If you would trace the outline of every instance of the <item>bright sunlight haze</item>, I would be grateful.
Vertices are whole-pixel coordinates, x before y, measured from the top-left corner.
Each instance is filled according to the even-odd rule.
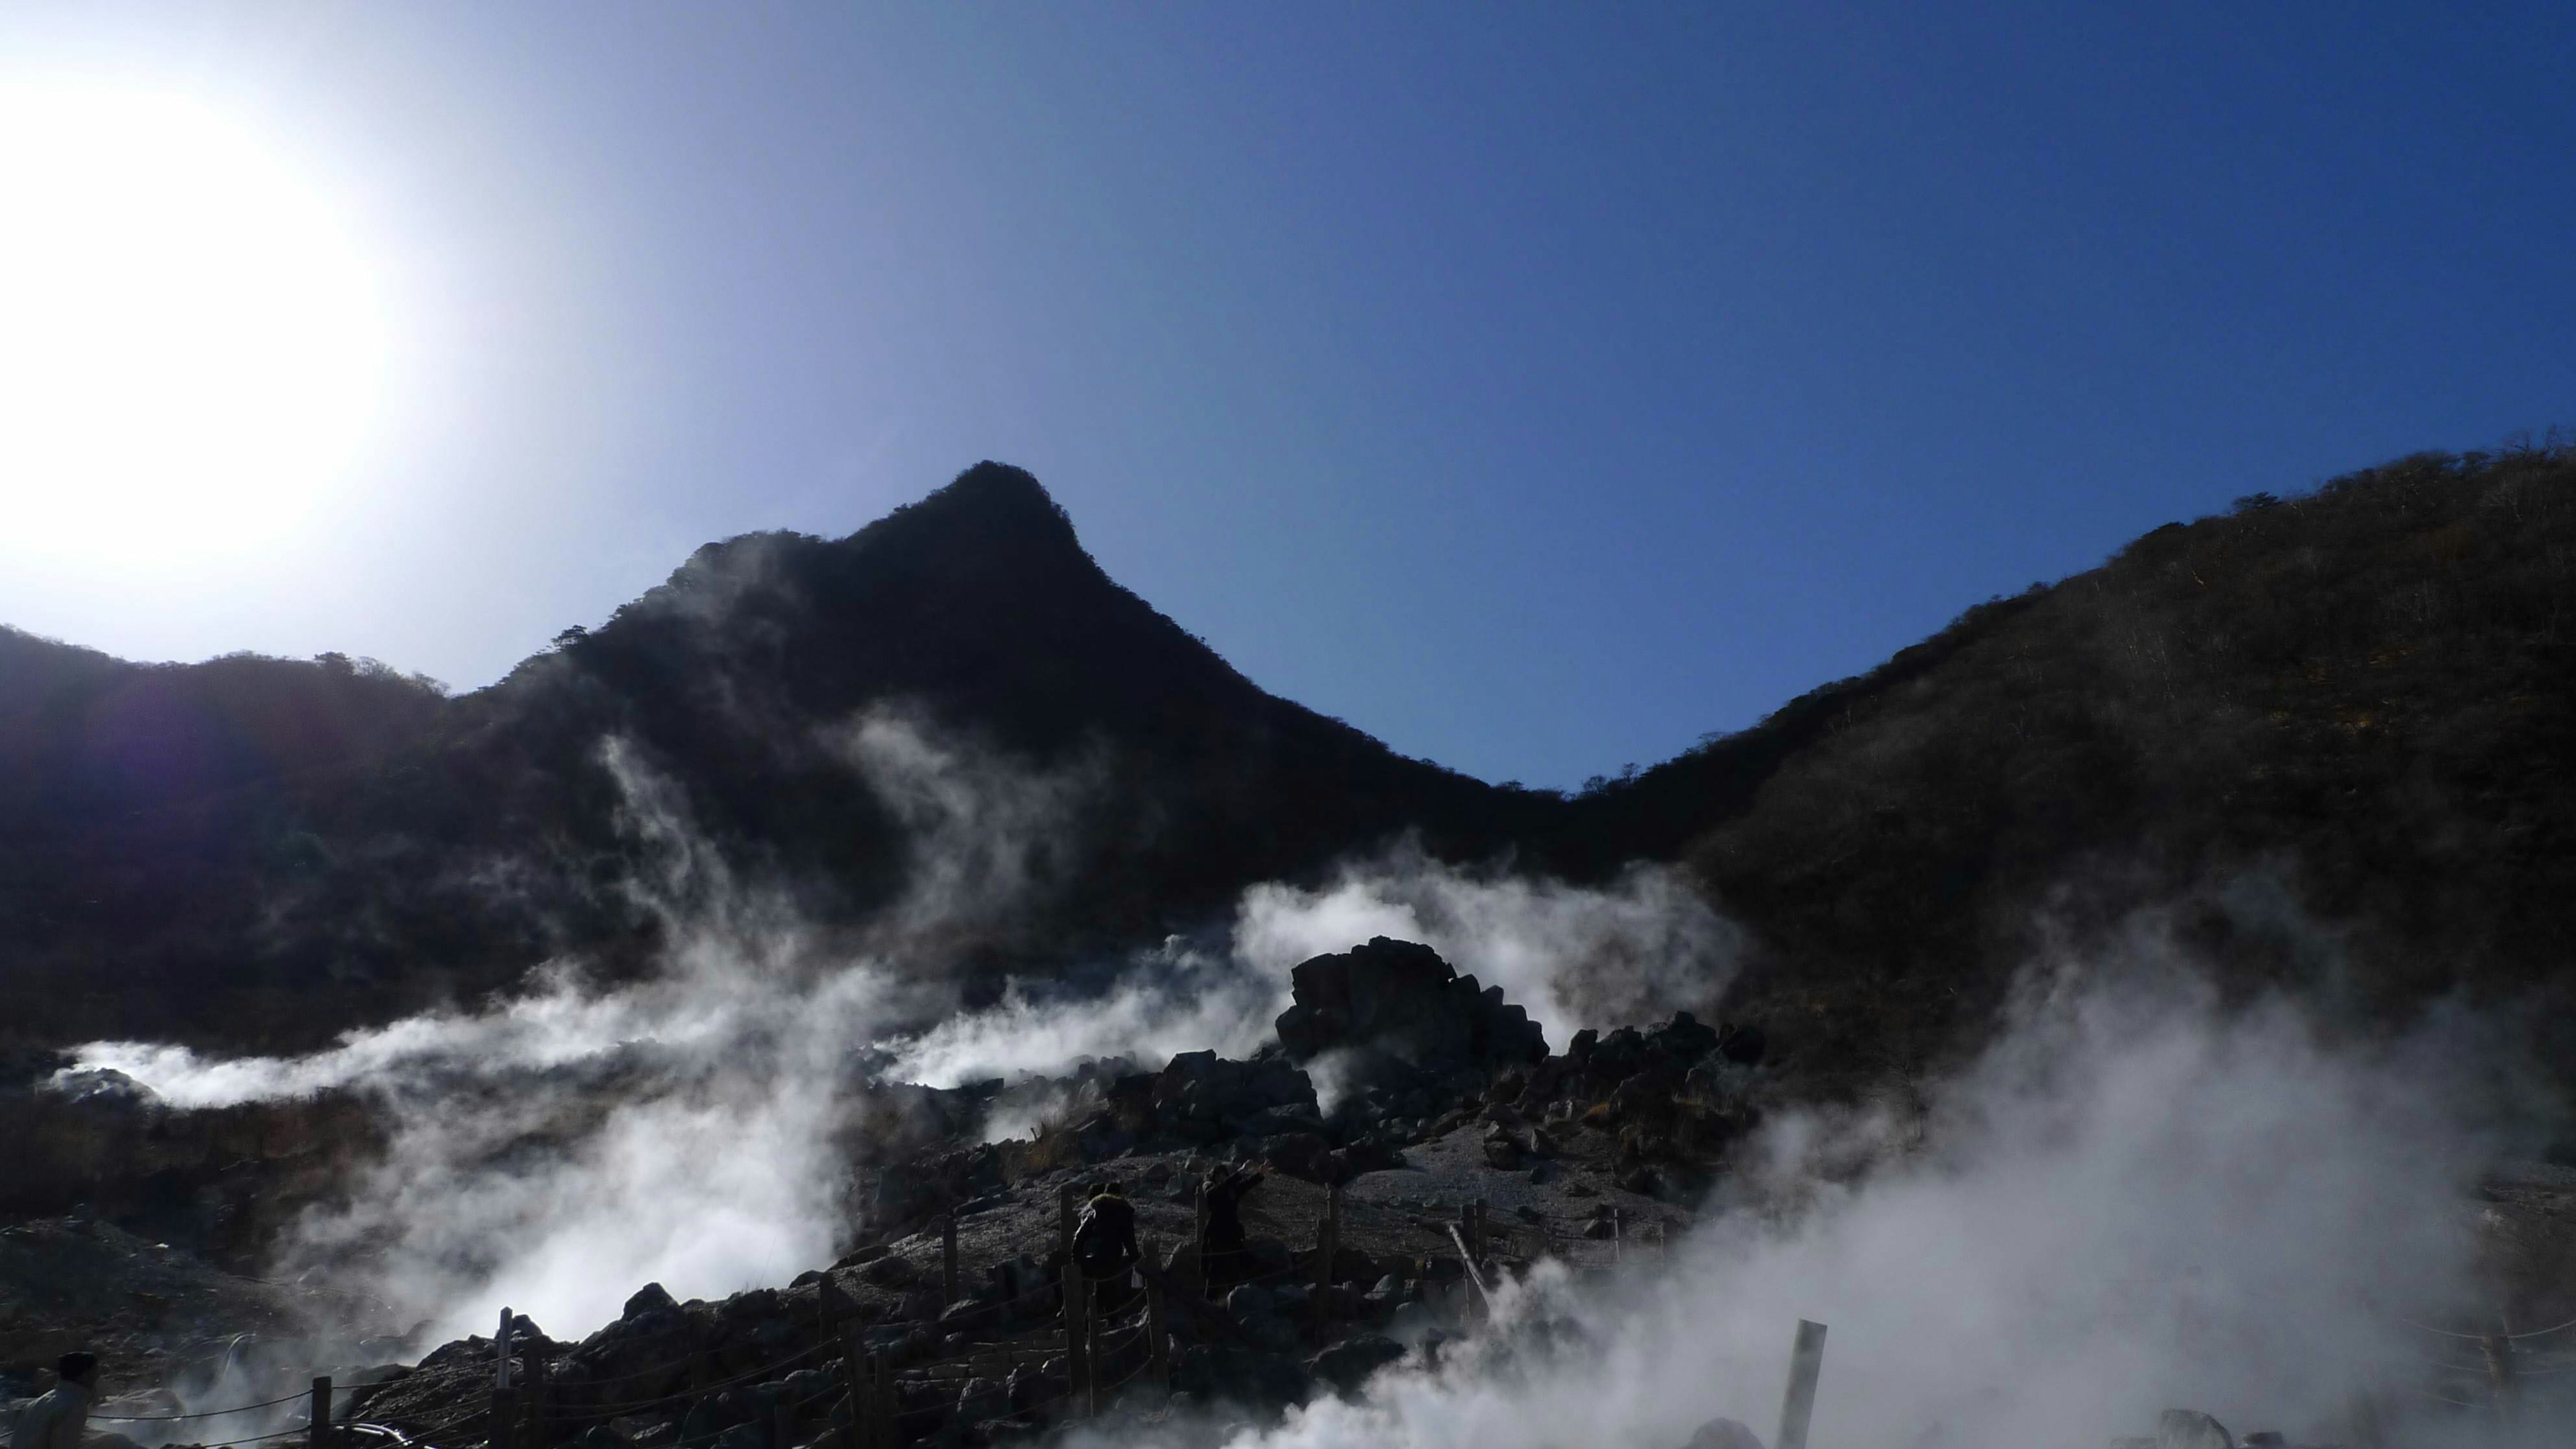
[[[0,87],[0,506],[11,534],[46,540],[48,551],[111,550],[125,563],[241,550],[287,527],[344,475],[377,407],[386,333],[374,276],[333,208],[248,130],[204,106],[168,96]]]

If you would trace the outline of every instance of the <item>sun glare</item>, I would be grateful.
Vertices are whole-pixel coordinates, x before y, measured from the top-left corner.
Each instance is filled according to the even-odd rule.
[[[280,533],[340,480],[373,419],[386,356],[377,278],[334,210],[246,129],[203,105],[172,97],[17,88],[0,81],[0,520],[17,552],[71,557],[231,551]]]

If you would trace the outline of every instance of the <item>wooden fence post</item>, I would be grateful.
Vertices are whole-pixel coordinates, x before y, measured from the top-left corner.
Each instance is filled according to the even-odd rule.
[[[1155,1383],[1168,1386],[1171,1368],[1168,1344],[1163,1291],[1159,1280],[1147,1279],[1145,1286],[1147,1305],[1147,1330],[1149,1358],[1149,1371]]]
[[[1196,1205],[1192,1282],[1197,1298],[1203,1302],[1208,1296],[1209,1278],[1207,1255],[1207,1240],[1210,1218],[1209,1193],[1209,1177],[1203,1174],[1197,1184],[1195,1199]]]
[[[311,1402],[308,1435],[309,1449],[328,1449],[331,1431],[332,1405],[332,1379],[327,1376],[317,1376],[311,1380]]]
[[[894,1449],[898,1442],[899,1418],[899,1399],[892,1365],[881,1355],[872,1355],[870,1362],[874,1389],[871,1398],[874,1415],[874,1449]]]
[[[1317,1259],[1314,1284],[1313,1314],[1319,1327],[1331,1321],[1331,1298],[1335,1277],[1341,1197],[1339,1185],[1327,1185],[1327,1195],[1317,1230]]]
[[[1086,1412],[1090,1401],[1091,1367],[1089,1360],[1090,1339],[1087,1330],[1089,1314],[1089,1290],[1079,1263],[1068,1254],[1063,1273],[1064,1318],[1069,1389],[1072,1409],[1078,1416]]]
[[[1098,1318],[1086,1307],[1083,1326],[1085,1342],[1082,1360],[1084,1379],[1081,1407],[1085,1418],[1098,1418],[1100,1411],[1100,1393],[1099,1350],[1102,1342]]]
[[[1773,1449],[1804,1449],[1812,1412],[1827,1326],[1802,1319],[1798,1323],[1793,1345],[1793,1353],[1778,1434]]]
[[[500,1312],[495,1338],[496,1364],[489,1409],[489,1441],[492,1449],[513,1449],[516,1441],[511,1365],[512,1313],[505,1305]]]
[[[525,1428],[521,1444],[530,1449],[545,1449],[550,1442],[546,1430],[548,1366],[542,1354],[531,1344],[527,1351],[526,1387],[522,1397],[521,1412]]]
[[[943,1310],[960,1299],[959,1263],[956,1220],[953,1212],[942,1216],[942,1254]]]
[[[875,1449],[868,1441],[872,1424],[868,1416],[869,1401],[863,1345],[863,1328],[853,1319],[840,1326],[844,1347],[844,1379],[850,1399],[850,1421],[845,1431],[843,1449]]]
[[[1485,1283],[1475,1255],[1469,1246],[1465,1237],[1455,1225],[1449,1229],[1453,1243],[1458,1247],[1468,1280],[1473,1284],[1489,1315],[1492,1309],[1491,1292]]]
[[[2480,1341],[2487,1368],[2495,1411],[2500,1421],[2510,1425],[2515,1417],[2518,1384],[2512,1344],[2505,1334],[2488,1335]]]

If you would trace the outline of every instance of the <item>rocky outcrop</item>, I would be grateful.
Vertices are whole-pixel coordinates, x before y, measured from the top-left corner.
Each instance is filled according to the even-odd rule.
[[[1482,987],[1472,975],[1462,977],[1430,947],[1380,936],[1348,952],[1317,956],[1292,969],[1293,1005],[1276,1020],[1277,1037],[1292,1060],[1306,1061],[1334,1052],[1391,1059],[1415,1072],[1438,1076],[1462,1070],[1489,1071],[1546,1058],[1544,1034],[1521,1007],[1506,1003],[1500,987]]]

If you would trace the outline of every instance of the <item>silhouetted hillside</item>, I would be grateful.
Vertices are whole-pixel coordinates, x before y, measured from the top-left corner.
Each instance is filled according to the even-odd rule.
[[[2145,536],[2098,570],[1982,606],[1875,671],[1796,699],[1760,725],[1574,799],[1482,785],[1264,693],[1097,568],[1035,479],[991,463],[844,540],[756,534],[704,547],[661,586],[485,690],[454,699],[378,666],[239,658],[150,668],[0,632],[0,977],[29,1043],[108,1033],[278,1046],[501,983],[566,947],[613,965],[653,943],[661,921],[624,886],[656,868],[604,741],[737,870],[826,934],[858,928],[901,887],[920,828],[853,763],[853,723],[892,710],[963,753],[940,769],[1062,785],[1016,832],[1040,843],[1034,886],[948,944],[947,965],[981,977],[1219,920],[1246,883],[1312,876],[1407,829],[1449,859],[1514,858],[1581,877],[1642,857],[1683,861],[1759,944],[1734,1004],[1819,1079],[1866,1080],[1917,1066],[1988,1019],[2010,974],[2049,941],[2087,942],[2150,906],[2241,987],[2298,978],[2383,1010],[2453,988],[2534,998],[2533,1021],[2575,1019],[2556,998],[2576,928],[2576,466],[2563,451],[2409,461]]]
[[[668,786],[693,827],[755,885],[790,892],[801,916],[820,927],[858,923],[904,884],[908,831],[850,758],[850,723],[869,708],[900,709],[982,769],[1071,782],[1042,831],[1047,855],[1023,914],[994,917],[955,951],[969,965],[1065,954],[1201,923],[1252,880],[1307,874],[1409,828],[1447,851],[1483,854],[1529,828],[1553,797],[1503,791],[1392,752],[1359,731],[1263,693],[1186,633],[1101,573],[1035,479],[986,463],[930,497],[837,542],[775,532],[701,548],[669,581],[488,689],[450,702],[380,674],[248,658],[149,670],[26,640],[0,688],[26,744],[5,757],[9,790],[46,789],[48,757],[98,758],[93,782],[30,819],[19,848],[63,863],[15,901],[7,977],[39,991],[38,1028],[53,1037],[112,1031],[278,1042],[505,982],[543,955],[573,947],[611,959],[649,943],[658,919],[619,886],[652,870],[602,743]],[[399,693],[403,712],[349,690]]]
[[[1682,855],[1718,897],[1764,936],[1768,966],[1745,987],[1826,1065],[1867,1075],[1914,1063],[1996,1007],[2011,971],[2058,941],[2090,946],[2137,910],[2162,906],[2179,940],[2226,966],[2239,989],[2292,980],[2382,1012],[2454,989],[2532,1003],[2527,1018],[2557,1032],[2568,1020],[2576,922],[2576,464],[2566,451],[2419,458],[2333,481],[2306,498],[2248,497],[2229,515],[2154,530],[2099,569],[1979,607],[1869,675],[1816,690],[1763,723],[1578,802],[1584,849]]]

